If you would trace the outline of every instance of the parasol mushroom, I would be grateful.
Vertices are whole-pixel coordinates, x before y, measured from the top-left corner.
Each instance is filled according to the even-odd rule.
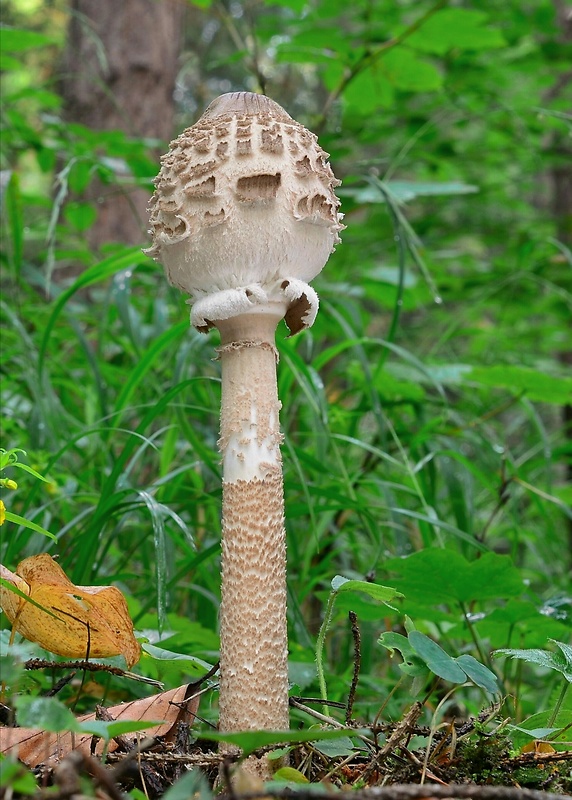
[[[321,271],[339,238],[342,227],[334,188],[338,183],[315,136],[289,116],[278,104],[265,96],[239,91],[218,97],[200,119],[172,142],[155,183],[156,189],[150,204],[150,220],[153,245],[147,252],[162,264],[171,283],[191,295],[191,323],[202,333],[216,326],[221,336],[222,397],[219,445],[223,464],[222,564],[220,695],[220,729],[227,732],[251,729],[284,730],[289,728],[288,699],[286,604],[286,558],[281,440],[276,374],[275,330],[284,317],[292,335],[314,323],[319,299],[308,283]]]

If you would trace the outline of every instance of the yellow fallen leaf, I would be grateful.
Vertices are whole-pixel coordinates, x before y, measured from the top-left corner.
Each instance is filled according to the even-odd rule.
[[[90,657],[101,658],[123,655],[129,668],[140,658],[140,646],[134,637],[133,626],[123,594],[116,587],[106,586],[87,587],[74,585],[59,565],[47,553],[24,559],[17,567],[15,574],[0,564],[0,576],[39,605],[28,602],[5,586],[0,584],[0,605],[16,631],[29,640],[56,654],[76,659]]]

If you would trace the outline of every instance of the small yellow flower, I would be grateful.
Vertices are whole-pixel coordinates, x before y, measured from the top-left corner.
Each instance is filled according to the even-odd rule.
[[[0,525],[2,525],[5,521],[5,510],[6,512],[5,506],[2,500],[0,500]]]
[[[6,488],[14,490],[18,488],[18,484],[13,480],[11,479],[7,479],[4,484]]]

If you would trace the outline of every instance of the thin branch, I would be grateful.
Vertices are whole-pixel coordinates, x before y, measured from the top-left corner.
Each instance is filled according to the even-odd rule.
[[[390,39],[374,48],[368,49],[342,78],[339,83],[330,93],[325,103],[320,116],[315,126],[316,132],[321,133],[327,119],[327,115],[334,102],[340,97],[351,82],[362,72],[375,62],[387,52],[403,42],[425,24],[427,20],[448,3],[448,0],[439,0],[428,11],[406,28],[397,36]]]

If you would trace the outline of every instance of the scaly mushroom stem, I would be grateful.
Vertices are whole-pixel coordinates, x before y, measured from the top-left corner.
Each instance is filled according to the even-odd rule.
[[[285,730],[289,727],[288,695],[286,609],[286,555],[282,466],[280,447],[279,411],[281,406],[277,394],[275,329],[285,312],[284,305],[277,303],[258,307],[257,311],[215,323],[221,332],[222,393],[220,445],[223,465],[222,592],[220,624],[221,648],[220,686],[220,729],[228,732],[249,729]]]

